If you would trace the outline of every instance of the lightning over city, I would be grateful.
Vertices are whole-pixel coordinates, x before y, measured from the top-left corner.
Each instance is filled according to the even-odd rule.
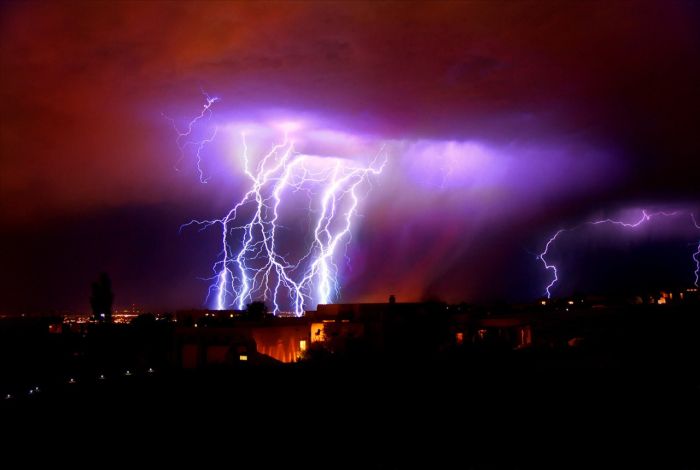
[[[285,123],[280,126],[283,137],[258,158],[251,154],[246,130],[240,132],[240,162],[250,187],[223,217],[211,220],[193,220],[183,225],[181,229],[194,225],[204,229],[214,226],[220,227],[221,254],[213,266],[214,274],[207,298],[216,310],[231,308],[242,310],[252,301],[259,300],[271,303],[273,314],[290,313],[300,317],[307,308],[330,303],[340,294],[338,258],[345,254],[343,250],[351,240],[353,224],[356,218],[361,196],[367,192],[370,179],[380,175],[388,161],[384,146],[364,165],[347,158],[300,153],[295,148],[294,132],[298,126],[294,123]],[[280,219],[290,196],[297,193],[306,194],[308,216],[312,219],[312,238],[305,234],[296,234],[297,239],[310,240],[309,245],[301,255],[294,259],[280,247],[280,231],[286,230]],[[189,122],[186,132],[176,129],[178,147],[183,151],[188,144],[197,149],[194,153],[201,183],[207,182],[201,170],[201,148],[215,139],[217,129],[200,141],[180,142],[191,134],[198,121],[212,112],[211,107],[218,100],[205,95],[207,101],[201,113]]]
[[[66,461],[100,462],[122,454],[126,446],[163,468],[172,457],[207,467],[212,460],[234,467],[290,466],[288,442],[310,467],[412,467],[488,469],[589,467],[696,468],[700,414],[700,140],[697,133],[700,104],[700,0],[377,1],[373,0],[155,1],[0,1],[0,403],[4,449],[20,451],[4,460],[27,466],[38,452],[59,466]]]
[[[694,227],[700,229],[693,213],[688,211],[672,211],[668,212],[664,211],[650,212],[642,209],[638,220],[627,222],[610,218],[591,220],[582,223],[569,228],[563,228],[556,231],[547,241],[542,252],[537,257],[547,271],[551,272],[552,277],[550,282],[546,286],[544,290],[545,294],[548,299],[552,297],[552,290],[560,279],[557,265],[547,259],[551,247],[563,234],[581,229],[582,228],[588,226],[611,225],[626,229],[634,229],[655,219],[673,217],[689,217]],[[700,271],[700,264],[698,260],[698,255],[700,252],[700,243],[699,241],[698,250],[691,256],[695,263],[694,280],[694,285],[698,287],[698,274]]]

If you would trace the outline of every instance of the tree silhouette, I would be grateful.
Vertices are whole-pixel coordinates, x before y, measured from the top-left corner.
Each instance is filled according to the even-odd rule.
[[[112,307],[114,296],[111,285],[111,281],[108,275],[103,272],[100,275],[97,281],[92,283],[90,302],[93,313],[94,319],[101,322],[111,323],[112,319]]]
[[[268,309],[266,305],[263,301],[255,301],[247,305],[246,313],[245,315],[248,319],[255,320],[263,320],[268,313]]]

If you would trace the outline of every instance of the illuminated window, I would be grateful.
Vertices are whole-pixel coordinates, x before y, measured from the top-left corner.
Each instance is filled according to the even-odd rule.
[[[545,306],[546,305],[546,301],[544,300],[542,300],[541,303],[541,305]]]
[[[307,341],[305,340],[300,340],[299,343],[299,349],[302,351],[306,351],[307,347]]]
[[[311,323],[311,342],[321,342],[325,341],[325,327],[324,323]]]
[[[456,335],[456,343],[459,345],[463,344],[464,336],[465,335],[461,332],[457,332]]]
[[[246,361],[248,360],[248,356],[246,355],[240,355],[239,358],[240,361]]]

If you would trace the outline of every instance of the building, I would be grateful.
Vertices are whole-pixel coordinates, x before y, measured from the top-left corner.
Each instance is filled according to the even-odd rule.
[[[184,368],[195,368],[213,366],[236,365],[241,363],[255,364],[279,362],[288,363],[297,361],[305,350],[310,341],[308,322],[306,318],[277,318],[270,316],[260,320],[248,320],[240,311],[194,311],[190,310],[176,313],[177,326],[174,337],[176,356],[176,364]]]

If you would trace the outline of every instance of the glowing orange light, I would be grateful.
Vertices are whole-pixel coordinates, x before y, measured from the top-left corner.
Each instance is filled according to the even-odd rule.
[[[321,342],[325,341],[325,327],[324,323],[311,323],[311,342]]]

